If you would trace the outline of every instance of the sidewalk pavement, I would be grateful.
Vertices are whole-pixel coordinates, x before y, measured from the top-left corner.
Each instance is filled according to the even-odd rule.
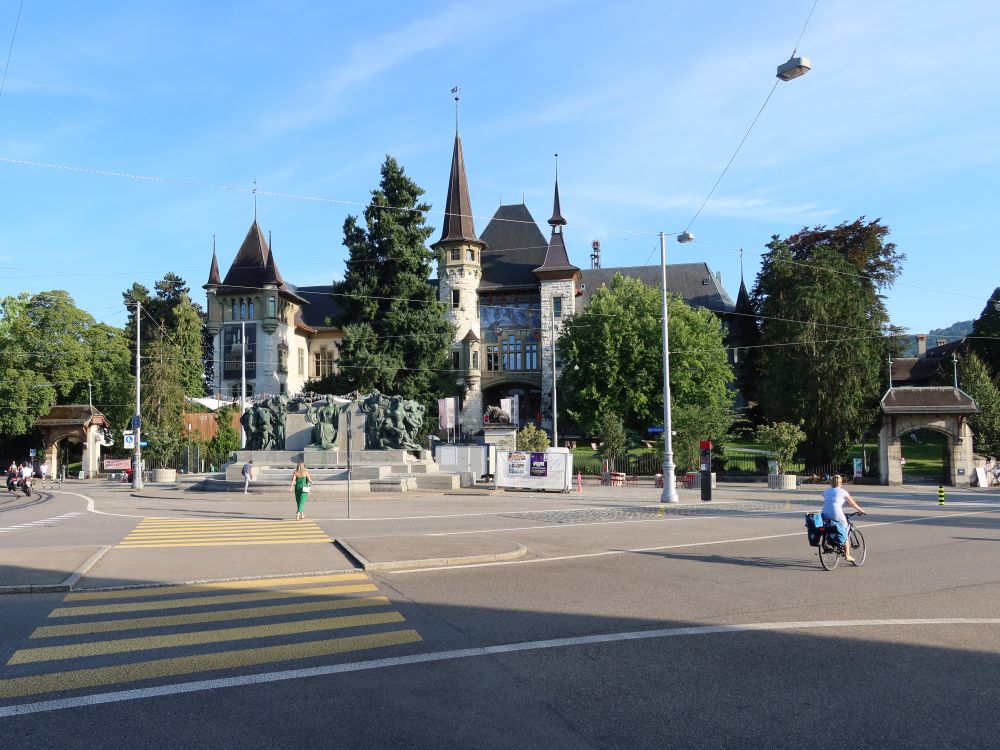
[[[43,593],[85,589],[238,580],[359,570],[374,571],[509,560],[527,555],[527,549],[519,544],[478,535],[456,536],[398,535],[348,537],[335,537],[328,543],[220,546],[130,549],[114,545],[0,549],[0,593]],[[579,503],[621,503],[649,505],[657,501],[661,491],[652,487],[623,488],[585,485],[583,493],[555,494],[496,490],[486,487],[443,493],[413,492],[397,496],[360,496],[381,501],[435,499],[446,502],[449,496],[478,496],[520,502],[575,505]],[[761,484],[726,484],[713,489],[713,501],[719,505],[755,501],[818,506],[824,485],[806,485],[794,491],[774,491]],[[936,487],[859,485],[849,487],[863,502],[893,496],[936,503]],[[237,502],[244,496],[231,493],[187,493],[171,488],[148,487],[135,493],[125,486],[121,493],[147,499]],[[699,490],[679,490],[680,506],[666,505],[683,513],[685,506],[709,507],[701,501]],[[948,488],[949,497],[979,495],[984,499],[999,499],[988,490]],[[252,494],[253,501],[288,502],[288,493],[257,493]]]

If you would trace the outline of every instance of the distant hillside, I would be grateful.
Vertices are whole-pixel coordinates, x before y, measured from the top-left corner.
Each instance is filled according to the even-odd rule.
[[[928,332],[927,347],[930,348],[936,346],[938,338],[947,338],[949,341],[969,335],[972,332],[973,320],[956,322],[945,328],[933,329]],[[903,356],[916,357],[917,349],[917,345],[915,336],[910,336],[907,349]]]

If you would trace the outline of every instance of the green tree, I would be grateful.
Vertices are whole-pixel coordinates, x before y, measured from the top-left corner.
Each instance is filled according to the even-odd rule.
[[[756,441],[769,452],[778,465],[779,473],[787,473],[796,451],[801,443],[807,438],[800,425],[786,422],[778,422],[757,427],[755,434]]]
[[[973,352],[966,352],[961,359],[961,388],[974,399],[981,410],[980,414],[970,417],[969,422],[974,434],[975,450],[981,454],[1000,458],[1000,391],[996,379],[992,377],[987,366]]]
[[[90,395],[94,406],[106,416],[113,428],[124,428],[129,422],[134,410],[134,374],[130,369],[131,356],[124,330],[100,322],[86,329],[85,337],[90,353],[90,363],[92,374],[92,391]],[[87,398],[87,383],[77,383],[77,393],[73,401],[82,402]]]
[[[113,406],[127,403],[132,390],[128,383],[127,350],[123,350],[120,331],[104,324],[98,324],[90,314],[78,308],[68,293],[60,290],[32,294],[25,293],[0,300],[0,401],[6,408],[0,409],[0,433],[7,435],[27,434],[32,423],[57,403],[87,403],[89,382],[97,408],[108,407],[107,415],[114,421],[119,417]]]
[[[215,413],[216,435],[209,440],[207,448],[210,459],[216,466],[220,466],[227,461],[230,455],[240,447],[240,434],[234,423],[238,410],[236,406],[223,406]]]
[[[598,453],[601,457],[610,461],[613,469],[615,460],[626,456],[628,448],[627,437],[624,423],[620,414],[610,409],[606,409],[600,413],[598,421],[599,433],[602,439]]]
[[[454,395],[456,386],[447,356],[455,328],[446,320],[446,307],[437,300],[435,289],[429,282],[433,269],[434,256],[425,244],[433,230],[423,222],[430,205],[418,201],[424,191],[414,183],[392,157],[387,157],[381,168],[381,181],[364,213],[364,227],[351,215],[344,222],[344,243],[349,253],[344,280],[334,285],[334,293],[343,310],[334,322],[343,328],[338,374],[306,386],[313,390],[344,393],[356,390],[364,392],[375,390],[421,401],[431,414],[436,398]]]
[[[547,434],[544,430],[538,429],[533,423],[528,423],[520,429],[517,435],[517,440],[516,445],[519,450],[539,452],[546,451],[550,446],[550,441]]]
[[[994,378],[1000,377],[1000,287],[997,287],[987,302],[981,314],[973,323],[970,341],[972,350],[989,369]]]
[[[142,403],[142,438],[150,444],[142,451],[152,460],[162,465],[177,454],[182,441],[184,397],[175,346],[163,337],[151,341],[143,358],[141,399]]]
[[[810,464],[844,460],[851,455],[852,437],[872,427],[878,415],[878,402],[885,389],[884,367],[888,356],[899,352],[898,330],[890,326],[882,295],[899,273],[903,257],[887,239],[889,230],[877,220],[867,223],[862,219],[830,229],[823,227],[805,229],[785,240],[772,237],[753,291],[755,307],[761,317],[761,347],[756,354],[757,396],[764,419],[802,424],[806,434],[805,457]]]
[[[560,400],[567,412],[587,433],[598,434],[600,415],[610,411],[620,415],[625,427],[641,434],[650,426],[663,423],[662,302],[660,290],[619,274],[610,285],[595,292],[586,310],[568,320],[558,346],[564,366],[559,383]],[[695,310],[678,297],[669,294],[670,380],[675,453],[693,454],[696,463],[699,440],[722,441],[733,422],[731,381],[733,376],[723,343],[723,330],[719,319],[708,310]]]
[[[178,359],[180,382],[182,389],[186,395],[196,397],[205,395],[205,377],[203,361],[203,348],[202,315],[197,307],[185,293],[171,311],[173,326],[172,341],[175,346]]]

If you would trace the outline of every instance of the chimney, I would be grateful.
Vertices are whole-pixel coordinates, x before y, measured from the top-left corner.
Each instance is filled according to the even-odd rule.
[[[927,334],[921,334],[923,333],[915,335],[917,346],[917,356],[920,357],[925,355],[926,351]]]
[[[937,341],[936,345],[939,346],[943,346],[948,343],[948,339],[946,338],[938,338]]]

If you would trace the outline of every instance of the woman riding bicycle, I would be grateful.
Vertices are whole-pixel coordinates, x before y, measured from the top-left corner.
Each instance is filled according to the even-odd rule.
[[[830,488],[823,493],[824,503],[822,510],[822,516],[825,521],[836,523],[839,531],[840,538],[844,539],[845,553],[846,560],[850,562],[855,561],[852,555],[847,520],[842,507],[846,501],[857,510],[859,514],[864,515],[865,513],[860,506],[842,486],[843,482],[842,475],[835,474],[831,477]]]

